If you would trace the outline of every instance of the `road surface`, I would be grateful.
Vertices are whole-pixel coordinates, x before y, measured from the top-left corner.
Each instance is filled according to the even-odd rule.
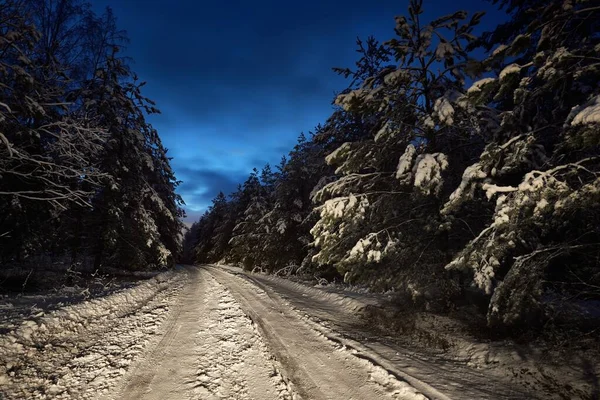
[[[360,308],[369,302],[369,298],[354,299],[350,296],[333,295],[283,279],[243,272],[234,268],[204,266],[186,268],[164,274],[119,293],[66,307],[23,323],[0,339],[0,399],[99,399],[108,400],[161,399],[318,400],[322,399],[341,400],[402,399],[406,400],[493,399],[528,399],[536,397],[499,378],[495,378],[442,357],[401,347],[372,333],[360,317]]]
[[[337,399],[341,400],[364,399],[524,399],[524,392],[468,368],[417,357],[411,352],[366,337],[359,318],[350,305],[310,296],[303,292],[300,285],[232,269],[205,266],[194,270],[190,284],[181,295],[181,302],[162,339],[153,352],[136,366],[124,382],[123,389],[110,397],[116,399]]]
[[[426,399],[407,383],[398,380],[383,369],[355,356],[335,343],[330,341],[304,321],[296,312],[258,287],[230,273],[214,268],[201,268],[196,270],[190,284],[182,293],[176,316],[170,321],[162,339],[151,353],[133,369],[131,375],[126,377],[122,389],[109,397],[125,399],[316,399]]]

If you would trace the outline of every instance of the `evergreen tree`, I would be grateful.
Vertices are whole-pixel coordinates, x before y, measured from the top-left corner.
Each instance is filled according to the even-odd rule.
[[[351,88],[336,98],[336,104],[343,110],[336,113],[346,115],[347,123],[332,125],[330,136],[359,138],[344,143],[327,156],[326,161],[335,167],[339,178],[316,189],[313,198],[319,205],[320,218],[311,231],[317,251],[312,257],[312,261],[324,267],[332,265],[350,281],[372,282],[384,287],[403,285],[413,287],[416,279],[430,285],[432,276],[443,274],[442,264],[448,250],[446,236],[438,231],[440,219],[437,211],[445,185],[444,174],[449,169],[449,158],[457,141],[467,141],[471,134],[470,126],[454,123],[455,109],[449,104],[462,87],[471,62],[465,47],[475,39],[471,32],[482,14],[475,14],[470,20],[463,11],[425,23],[421,22],[422,1],[410,1],[408,17],[396,17],[396,37],[382,45],[370,40],[367,47],[359,47],[362,56],[355,73],[344,69],[345,74],[354,78]],[[387,64],[393,58],[399,65]],[[426,280],[423,270],[428,271]]]
[[[228,259],[235,263],[241,263],[247,269],[252,269],[256,266],[260,266],[259,248],[261,240],[262,232],[260,232],[260,221],[266,212],[268,205],[268,194],[265,188],[261,183],[258,170],[255,167],[248,178],[244,183],[239,198],[236,205],[238,209],[236,213],[236,224],[233,230],[233,235],[229,242],[230,248],[228,255]]]
[[[231,234],[230,222],[228,223],[230,207],[224,194],[221,191],[213,200],[211,206],[200,220],[201,225],[198,231],[198,241],[196,247],[196,258],[198,263],[212,262],[216,262],[220,260],[224,253]]]
[[[56,222],[60,213],[72,207],[90,205],[90,197],[104,172],[99,170],[95,162],[106,136],[105,130],[83,115],[70,108],[65,98],[71,83],[68,73],[68,65],[64,65],[55,60],[46,62],[51,55],[40,54],[37,45],[44,38],[27,17],[25,2],[8,1],[0,5],[2,20],[0,27],[2,54],[0,60],[3,89],[0,93],[0,215],[0,234],[3,261],[22,260],[30,256],[49,250],[53,241],[60,241],[49,221]]]
[[[202,223],[202,219],[198,220],[200,221],[195,222],[188,228],[185,231],[182,243],[182,251],[179,259],[179,263],[186,264],[194,264],[196,261],[195,248],[198,243],[199,234],[201,227]]]
[[[89,4],[78,0],[45,1],[39,0],[28,2],[10,0],[0,4],[0,55],[0,70],[3,86],[0,96],[0,233],[2,263],[22,262],[33,257],[50,257],[64,263],[86,262],[94,256],[96,267],[142,268],[171,264],[180,249],[182,200],[175,192],[178,183],[169,164],[169,159],[157,133],[145,120],[146,115],[157,111],[152,102],[142,96],[140,84],[123,59],[116,56],[126,37],[116,26],[115,18],[109,9],[100,18],[92,12]],[[42,266],[50,260],[28,262]]]
[[[280,165],[278,179],[273,195],[273,205],[271,210],[265,215],[264,219],[270,234],[265,238],[263,249],[268,270],[277,271],[287,268],[287,273],[296,272],[300,267],[309,250],[310,235],[309,231],[312,224],[310,216],[313,210],[310,195],[314,187],[324,175],[330,173],[329,168],[325,165],[323,146],[312,140],[307,140],[304,135],[300,135],[298,142],[290,153],[288,159],[284,159]]]
[[[575,299],[582,300],[597,297],[600,293],[589,289],[598,285],[599,226],[600,172],[598,137],[600,118],[598,60],[600,10],[590,1],[499,1],[511,15],[511,20],[484,36],[482,42],[488,50],[495,48],[480,67],[495,72],[495,76],[478,81],[467,90],[466,98],[477,109],[485,108],[495,122],[489,125],[486,119],[480,118],[481,130],[490,140],[478,159],[464,171],[462,181],[444,207],[444,213],[453,216],[466,204],[481,201],[480,192],[496,202],[490,222],[464,248],[446,268],[469,272],[475,285],[491,297],[488,313],[489,324],[503,326],[545,321],[544,316],[576,312]],[[572,299],[561,303],[543,301],[543,297],[558,299]]]

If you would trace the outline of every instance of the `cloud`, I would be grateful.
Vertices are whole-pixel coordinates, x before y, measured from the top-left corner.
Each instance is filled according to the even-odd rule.
[[[183,220],[185,226],[189,228],[194,222],[197,222],[204,213],[204,211],[196,211],[186,210],[186,216]]]
[[[183,181],[177,191],[183,198],[186,203],[186,212],[191,215],[201,213],[210,205],[213,198],[221,191],[227,195],[236,190],[239,183],[246,179],[246,175],[241,173],[233,174],[225,172],[203,168],[204,169],[195,169],[187,167],[181,167],[177,169],[179,179]]]
[[[282,2],[278,0],[246,0],[214,1],[182,0],[166,2],[157,0],[90,0],[96,11],[101,12],[106,5],[113,7],[119,27],[128,31],[131,41],[125,53],[136,61],[131,68],[147,83],[142,93],[155,101],[162,114],[149,117],[168,149],[176,176],[184,183],[177,189],[187,203],[186,209],[191,216],[197,217],[220,191],[228,194],[244,181],[253,167],[262,168],[267,161],[274,167],[292,149],[300,132],[306,133],[330,115],[333,94],[344,89],[346,81],[332,72],[331,67],[352,67],[358,56],[355,50],[355,38],[374,35],[383,41],[393,37],[394,15],[406,12],[406,6],[385,0],[360,1],[308,0],[301,2]],[[457,2],[440,2],[425,11],[439,16],[459,8],[472,8],[472,0],[457,0]]]

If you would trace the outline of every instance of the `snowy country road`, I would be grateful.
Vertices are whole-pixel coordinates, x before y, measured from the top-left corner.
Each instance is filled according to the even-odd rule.
[[[291,398],[314,399],[426,399],[412,387],[395,379],[383,369],[357,357],[328,340],[308,325],[292,310],[256,286],[227,272],[214,268],[202,268],[194,272],[195,277],[181,295],[181,303],[156,349],[138,365],[126,380],[123,391],[109,398],[138,399],[285,399]],[[270,358],[270,354],[274,354],[276,361]]]
[[[359,311],[369,300],[342,296],[275,277],[245,273],[235,268],[205,266],[184,268],[164,274],[118,293],[66,307],[31,320],[26,320],[9,334],[0,337],[0,399],[254,399],[258,400],[279,399],[524,399],[533,397],[514,388],[509,384],[453,362],[400,348],[371,333],[360,321]]]
[[[209,268],[210,272],[219,282],[227,287],[259,328],[275,357],[281,364],[284,375],[291,384],[293,392],[304,399],[374,399],[378,398],[419,399],[426,398],[409,385],[396,379],[381,367],[376,366],[365,360],[355,356],[349,351],[323,336],[320,332],[314,329],[297,313],[282,302],[280,298],[267,292],[239,277],[215,268]]]
[[[535,399],[536,395],[513,385],[502,379],[481,372],[443,356],[424,353],[402,347],[374,333],[359,316],[366,304],[377,306],[375,301],[365,296],[355,299],[348,292],[343,296],[310,287],[284,279],[266,275],[246,273],[238,269],[208,267],[209,271],[222,283],[228,287],[233,295],[256,323],[272,348],[277,359],[282,361],[285,370],[295,370],[296,360],[293,356],[294,339],[302,342],[312,335],[299,330],[295,332],[277,328],[286,323],[277,319],[279,314],[289,321],[300,318],[303,325],[310,328],[339,352],[350,354],[361,360],[368,370],[370,379],[385,375],[393,392],[398,389],[396,385],[408,384],[426,398],[443,400],[454,399]],[[331,379],[338,379],[341,370],[330,368],[326,372]],[[312,393],[308,398],[320,398],[343,399],[349,397],[320,397]],[[406,395],[395,394],[396,398],[414,398]],[[353,398],[371,398],[358,396]],[[380,375],[371,371],[379,371]]]

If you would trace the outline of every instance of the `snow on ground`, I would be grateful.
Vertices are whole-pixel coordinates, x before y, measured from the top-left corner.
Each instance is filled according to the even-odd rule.
[[[104,297],[125,289],[133,287],[138,283],[140,278],[150,278],[159,274],[155,272],[150,276],[138,276],[134,274],[125,278],[118,278],[98,277],[85,288],[77,285],[69,286],[64,285],[52,290],[40,290],[33,292],[15,293],[0,295],[0,335],[7,333],[17,328],[25,320],[37,318],[52,311],[95,298]],[[52,278],[56,279],[55,275],[47,274]]]
[[[106,399],[142,399],[147,400],[188,399],[235,399],[278,400],[293,399],[292,394],[278,372],[274,361],[270,359],[264,344],[250,319],[246,317],[229,293],[205,271],[195,270],[191,282],[180,295],[181,299],[174,318],[167,323],[160,342],[153,345],[149,352],[138,360],[117,390],[108,395]]]
[[[571,353],[567,354],[533,346],[520,346],[510,341],[485,342],[472,337],[460,322],[447,317],[426,313],[418,313],[408,324],[414,323],[414,333],[393,338],[393,342],[374,337],[372,332],[365,331],[358,322],[363,311],[372,305],[371,310],[381,308],[388,296],[378,296],[373,293],[359,293],[328,286],[309,286],[282,278],[259,274],[244,273],[240,268],[228,267],[228,271],[236,273],[267,290],[275,292],[309,322],[314,322],[313,327],[331,340],[339,342],[393,372],[432,398],[445,398],[438,393],[450,394],[450,398],[458,397],[475,398],[532,398],[565,399],[588,398],[590,393],[594,393],[595,377],[600,369],[598,358],[592,354]]]
[[[251,320],[244,314],[239,305],[225,288],[211,277],[208,282],[209,288],[204,303],[205,316],[197,334],[197,340],[200,345],[196,351],[199,360],[197,380],[199,384],[196,389],[196,394],[202,399],[217,398],[256,399],[292,399],[292,395],[269,355],[266,347]]]
[[[360,312],[365,308],[369,306],[380,306],[382,302],[382,296],[378,296],[368,293],[365,289],[353,288],[356,290],[348,290],[347,285],[333,285],[335,284],[309,286],[306,284],[288,279],[266,274],[254,274],[248,275],[240,268],[229,266],[219,265],[220,268],[242,276],[260,276],[261,280],[273,283],[281,287],[284,287],[296,292],[300,292],[303,296],[329,303],[354,315]]]
[[[97,398],[99,393],[106,392],[120,379],[131,363],[142,351],[150,338],[157,333],[159,327],[169,314],[170,302],[182,288],[189,276],[184,272],[166,272],[132,287],[105,297],[63,307],[46,314],[42,312],[21,322],[18,326],[0,337],[0,398],[15,399],[78,399]]]
[[[471,338],[453,319],[422,313],[415,319],[416,330],[448,344],[445,350],[426,349],[411,336],[407,338],[382,338],[360,323],[360,315],[368,307],[381,308],[383,298],[371,293],[355,293],[332,287],[312,287],[277,277],[245,273],[235,268],[205,270],[190,268],[163,274],[107,296],[51,310],[34,308],[29,313],[19,314],[20,307],[0,302],[1,310],[16,313],[16,318],[8,320],[0,334],[0,399],[86,399],[91,398],[122,399],[239,399],[360,398],[437,399],[460,398],[496,399],[547,398],[581,398],[592,389],[581,376],[585,361],[580,354],[566,355],[542,353],[540,349],[524,349],[508,342],[485,343]],[[591,372],[598,370],[598,363],[590,354],[586,364]],[[531,386],[529,390],[519,389],[514,382]],[[396,343],[397,339],[405,339],[407,346]],[[564,361],[554,365],[549,359]]]
[[[328,338],[309,324],[295,311],[290,308],[279,296],[270,294],[255,284],[233,274],[214,268],[207,270],[231,292],[242,308],[256,323],[270,350],[282,365],[282,373],[287,380],[293,383],[294,391],[304,399],[382,399],[427,400],[425,396],[408,383],[341,344]]]
[[[545,399],[583,399],[598,397],[598,372],[600,368],[598,349],[591,348],[586,352],[555,348],[549,348],[533,345],[518,345],[510,340],[487,342],[480,341],[465,333],[466,329],[457,321],[447,317],[422,313],[417,317],[416,324],[419,330],[424,331],[435,332],[439,339],[449,344],[448,357],[492,376],[504,378],[529,389]]]

